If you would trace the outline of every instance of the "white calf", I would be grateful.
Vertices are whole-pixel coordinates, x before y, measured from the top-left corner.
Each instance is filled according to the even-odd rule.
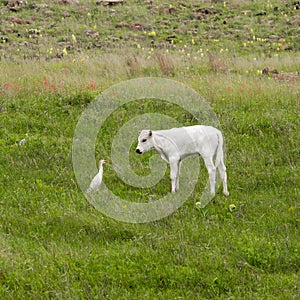
[[[170,164],[170,175],[172,186],[171,191],[174,192],[179,189],[179,180],[180,166],[183,159],[188,156],[197,154],[202,156],[209,174],[210,184],[210,190],[211,194],[215,194],[216,168],[218,168],[223,184],[223,192],[227,197],[229,194],[227,187],[227,178],[226,169],[223,158],[223,137],[221,132],[217,129],[210,126],[197,125],[193,126],[178,128],[174,128],[167,130],[160,130],[156,131],[148,130],[142,130],[139,135],[138,140],[138,144],[136,150],[137,153],[141,154],[152,149],[156,150],[160,155],[163,160]],[[213,161],[214,156],[216,156],[215,163]]]

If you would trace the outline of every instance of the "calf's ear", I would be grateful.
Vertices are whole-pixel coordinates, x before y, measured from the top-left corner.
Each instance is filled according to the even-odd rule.
[[[149,131],[149,137],[153,136],[152,135],[152,131],[150,129]]]

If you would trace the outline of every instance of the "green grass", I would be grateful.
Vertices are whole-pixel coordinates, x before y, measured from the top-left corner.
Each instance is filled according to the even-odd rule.
[[[26,19],[33,15],[31,4],[15,13],[9,12],[4,1],[0,1],[3,8],[0,13],[4,21],[1,25],[1,34],[9,36],[8,42],[1,44],[0,78],[0,299],[299,299],[300,293],[299,139],[299,81],[278,81],[271,75],[262,77],[261,70],[267,66],[275,67],[280,72],[299,72],[299,44],[295,26],[287,25],[296,18],[295,4],[287,6],[291,2],[267,1],[263,2],[233,1],[225,6],[222,0],[213,4],[223,15],[209,15],[203,22],[191,19],[192,1],[182,1],[183,9],[176,3],[178,20],[172,15],[164,15],[161,9],[169,7],[170,1],[165,1],[160,8],[128,0],[125,5],[113,7],[117,13],[111,13],[109,8],[87,3],[88,10],[78,14],[78,6],[49,5],[54,14],[49,17],[57,27],[47,27],[40,14],[31,25],[13,26],[6,20],[13,14]],[[226,144],[226,161],[230,196],[226,199],[219,190],[215,199],[204,208],[198,208],[194,203],[200,200],[207,174],[202,162],[197,188],[181,208],[171,215],[159,221],[143,224],[122,223],[110,218],[93,208],[78,187],[72,168],[72,142],[77,121],[88,104],[103,90],[120,81],[143,76],[159,76],[179,80],[193,88],[206,99],[219,118]],[[119,127],[138,114],[156,111],[167,113],[186,126],[195,123],[188,112],[162,102],[144,100],[142,104],[134,102],[123,106],[110,116],[98,138],[96,149],[97,157],[109,158],[112,138]],[[120,196],[133,201],[135,196],[142,201],[166,194],[170,187],[168,172],[157,186],[146,191],[129,187],[119,179],[111,166],[105,165],[105,183]],[[25,49],[26,29],[39,27],[47,38],[40,38],[40,58],[33,57],[38,48],[37,44]],[[102,49],[90,48],[84,30],[95,27],[100,30],[100,24],[104,25],[99,39],[103,44]],[[147,174],[149,156],[137,156],[133,150],[130,159],[137,174]],[[55,43],[66,39],[72,42],[72,32],[78,40],[64,57],[57,58],[47,50],[50,46],[61,51],[66,47]],[[156,31],[156,37],[116,25],[123,21],[127,23],[136,22],[141,19],[145,20],[146,32]],[[279,41],[274,42],[257,40],[252,37],[266,38],[273,34],[278,35],[286,40],[290,48],[277,50]],[[200,39],[197,34],[193,45],[189,33],[195,26],[215,36],[209,39]],[[183,31],[176,34],[175,47],[165,45],[164,37],[180,27]],[[122,51],[104,42],[120,36]],[[211,6],[208,2],[198,1],[196,8]],[[72,15],[60,22],[62,11],[67,11]],[[17,145],[24,137],[26,141],[24,146]],[[276,26],[270,22],[265,26],[267,20],[276,20]],[[259,17],[254,14],[262,11],[267,11]],[[182,25],[181,19],[189,21]]]
[[[298,113],[299,105],[295,96],[290,94],[288,85],[276,85],[268,79],[258,80],[262,85],[262,93],[251,97],[246,93],[238,96],[233,92],[223,89],[222,100],[211,100],[211,104],[220,118],[227,146],[227,161],[230,195],[228,199],[218,194],[214,201],[203,209],[199,209],[194,205],[202,191],[197,189],[183,207],[165,219],[148,224],[134,225],[117,222],[94,210],[78,189],[72,170],[71,159],[72,136],[78,118],[82,110],[83,101],[91,98],[78,92],[66,111],[64,105],[69,102],[69,97],[62,97],[59,105],[55,96],[27,96],[25,101],[18,95],[5,99],[1,114],[1,212],[1,298],[50,298],[77,299],[88,298],[135,299],[174,299],[180,297],[187,299],[212,298],[273,298],[296,299],[299,295],[299,190],[297,185],[299,166]],[[117,191],[125,190],[108,170],[106,180]],[[18,147],[17,142],[27,134],[27,143],[22,147]],[[160,185],[160,193],[169,189],[169,180]],[[203,82],[198,91],[205,90],[210,86]],[[231,202],[237,206],[233,213],[228,209]],[[218,75],[219,79],[226,79],[228,75]]]

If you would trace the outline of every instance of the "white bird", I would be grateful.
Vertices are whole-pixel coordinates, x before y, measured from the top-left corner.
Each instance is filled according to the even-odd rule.
[[[106,160],[100,160],[99,163],[99,171],[95,176],[91,182],[89,186],[89,187],[86,192],[89,193],[99,188],[101,184],[103,175],[103,164],[108,163],[108,161]]]

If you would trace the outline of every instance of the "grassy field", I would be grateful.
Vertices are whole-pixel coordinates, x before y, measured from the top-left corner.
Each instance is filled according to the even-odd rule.
[[[31,3],[0,0],[0,285],[0,299],[300,299],[299,175],[300,145],[299,139],[300,83],[299,1],[162,1],[127,1],[122,5],[108,6],[96,5],[95,1],[35,1]],[[230,196],[226,199],[219,190],[213,201],[203,208],[197,207],[207,176],[202,162],[198,185],[184,205],[171,215],[158,221],[142,224],[121,223],[104,215],[89,203],[77,185],[72,166],[72,143],[77,122],[85,108],[99,93],[115,84],[132,78],[149,76],[170,78],[184,83],[203,96],[218,116],[226,142],[226,160]],[[137,114],[158,111],[167,114],[167,105],[146,101],[125,106],[110,117],[97,142],[96,157],[110,159],[110,141],[118,127]],[[111,165],[106,165],[104,182],[118,194],[129,200],[130,195],[147,200],[144,189],[135,189],[119,181]],[[138,175],[144,175],[149,171],[145,165],[149,156],[139,157],[132,150],[131,160]],[[152,192],[154,198],[169,191],[170,183],[167,174]],[[171,113],[184,125],[193,123],[189,115],[175,109]],[[25,138],[27,142],[21,147],[18,142]],[[262,72],[267,66],[272,72]]]

